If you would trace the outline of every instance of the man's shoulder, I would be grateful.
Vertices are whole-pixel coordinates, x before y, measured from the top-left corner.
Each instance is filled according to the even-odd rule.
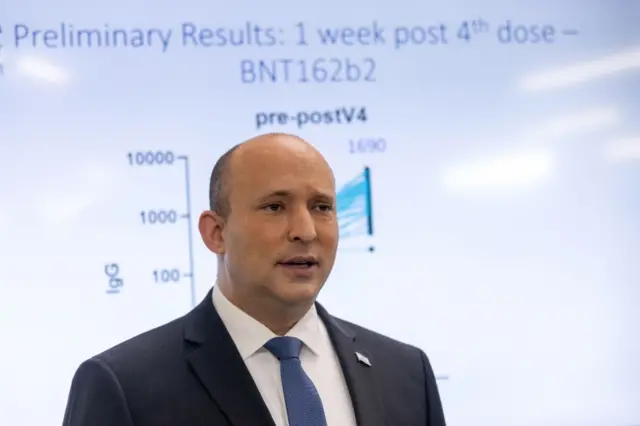
[[[376,373],[380,381],[386,384],[389,389],[410,389],[406,392],[419,392],[424,386],[425,373],[430,369],[430,362],[426,354],[421,348],[361,325],[339,318],[333,317],[336,325],[355,337],[354,343],[356,352],[362,351],[362,355],[368,358],[370,362],[376,366]]]
[[[404,354],[414,356],[421,355],[423,351],[418,347],[382,333],[344,319],[333,316],[333,319],[344,328],[353,332],[359,342],[366,346],[377,349],[399,354]]]
[[[102,361],[114,369],[122,369],[133,371],[151,368],[166,360],[170,359],[181,353],[183,346],[183,328],[185,317],[180,317],[131,337],[101,352],[94,355],[92,359]]]
[[[413,422],[422,417],[421,424],[445,425],[444,416],[438,390],[437,379],[428,357],[423,349],[400,340],[343,319],[332,317],[336,326],[352,332],[355,337],[355,351],[366,350],[364,354],[368,359],[369,366],[376,366],[370,370],[375,372],[376,382],[380,384],[380,390],[386,402],[387,416],[394,419],[398,423],[408,423]]]

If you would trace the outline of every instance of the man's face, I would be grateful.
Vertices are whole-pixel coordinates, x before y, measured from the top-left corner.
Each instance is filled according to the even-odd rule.
[[[237,161],[231,165],[229,198],[230,212],[222,231],[224,243],[224,266],[235,287],[246,296],[276,298],[280,303],[291,304],[310,301],[315,298],[328,277],[333,267],[337,250],[338,236],[334,179],[331,171],[319,154],[300,144],[300,147],[252,148],[251,153],[238,153]]]

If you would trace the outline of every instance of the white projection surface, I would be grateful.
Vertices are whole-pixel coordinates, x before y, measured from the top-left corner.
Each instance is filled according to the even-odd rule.
[[[319,299],[333,314],[425,349],[436,372],[449,426],[640,426],[640,1],[360,1],[286,2],[191,0],[180,2],[3,0],[0,9],[0,132],[2,171],[0,188],[0,424],[8,426],[60,425],[72,376],[81,361],[125,339],[185,314],[206,295],[215,278],[215,258],[203,245],[197,230],[198,214],[208,207],[209,174],[219,155],[236,143],[262,132],[292,132],[310,140],[332,163],[339,186],[339,210],[342,236],[337,264]]]

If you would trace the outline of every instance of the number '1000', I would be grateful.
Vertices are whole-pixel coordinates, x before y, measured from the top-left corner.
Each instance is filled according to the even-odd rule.
[[[140,214],[141,220],[143,224],[172,224],[177,222],[178,216],[176,210],[151,210],[149,211],[141,211]]]

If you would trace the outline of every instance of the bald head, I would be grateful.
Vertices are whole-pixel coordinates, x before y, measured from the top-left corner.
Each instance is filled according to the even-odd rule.
[[[232,303],[265,325],[277,334],[283,334],[309,310],[333,268],[339,239],[339,227],[337,215],[335,178],[326,160],[313,146],[297,136],[271,133],[258,136],[233,147],[220,158],[214,168],[211,180],[211,208],[201,213],[198,225],[204,243],[216,255],[218,264],[217,282],[221,291]],[[311,260],[303,265],[292,263],[292,259],[302,257]]]
[[[211,174],[210,187],[210,208],[222,217],[227,218],[231,210],[230,195],[234,180],[242,179],[266,163],[277,166],[280,162],[299,162],[302,167],[304,163],[311,162],[326,168],[333,179],[333,174],[330,167],[320,152],[303,139],[295,135],[280,133],[270,133],[257,136],[234,146],[222,155],[216,163]]]

